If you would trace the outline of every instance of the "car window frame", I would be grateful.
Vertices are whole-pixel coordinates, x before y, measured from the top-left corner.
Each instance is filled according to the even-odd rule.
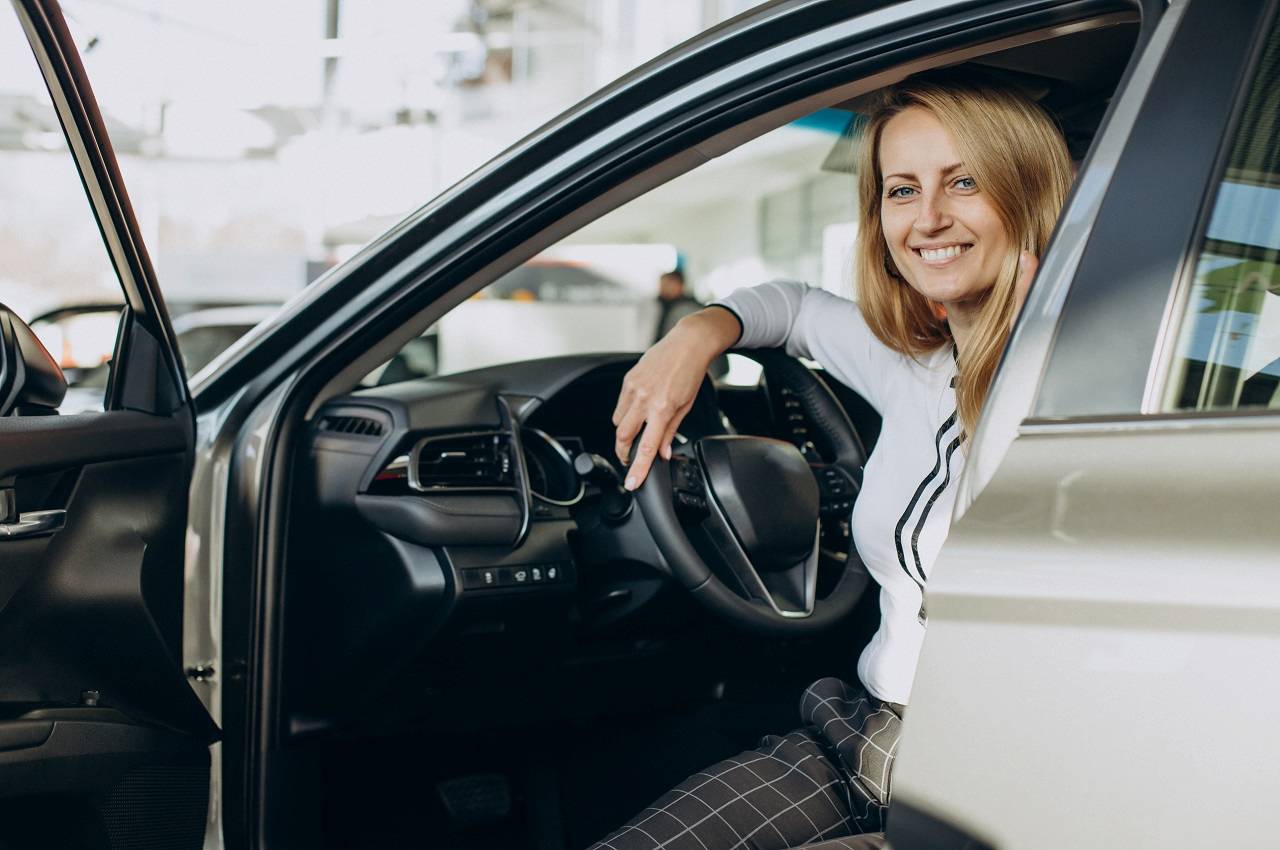
[[[1185,262],[1171,292],[1152,366],[1144,402],[1144,411],[1153,415],[1175,419],[1219,419],[1225,417],[1280,417],[1280,408],[1249,407],[1245,408],[1200,410],[1171,408],[1169,402],[1178,374],[1177,363],[1182,335],[1190,319],[1187,308],[1195,284],[1200,257],[1207,251],[1208,234],[1235,147],[1240,139],[1239,135],[1268,44],[1277,37],[1276,28],[1280,26],[1280,3],[1273,3],[1258,27],[1258,36],[1251,48],[1250,61],[1235,99],[1230,120],[1226,128],[1193,237],[1187,249]]]
[[[1022,429],[1090,422],[1107,423],[1164,416],[1183,418],[1187,413],[1161,414],[1157,381],[1164,379],[1173,303],[1189,272],[1193,275],[1195,255],[1217,192],[1218,183],[1265,39],[1278,4],[1273,0],[1260,9],[1246,0],[1224,0],[1220,4],[1189,3],[1162,59],[1120,158],[1059,313],[1030,411]],[[1209,107],[1215,118],[1193,124],[1194,134],[1179,134],[1177,146],[1158,149],[1185,95],[1184,79],[1192,73],[1223,96]],[[1234,37],[1248,47],[1233,58],[1196,67],[1190,60],[1203,57],[1205,41],[1216,33],[1220,42]],[[1117,224],[1137,220],[1154,233],[1138,259],[1127,251],[1129,231]],[[1162,159],[1176,180],[1146,180],[1153,159]],[[1114,280],[1126,279],[1125,303],[1117,310]]]

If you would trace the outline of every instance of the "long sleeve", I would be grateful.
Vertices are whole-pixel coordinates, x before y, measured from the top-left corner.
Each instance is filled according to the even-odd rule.
[[[882,409],[884,381],[902,369],[902,356],[883,345],[868,327],[856,303],[821,289],[790,281],[775,281],[737,290],[716,303],[734,312],[744,326],[737,348],[785,347],[788,354],[813,360],[861,395],[878,410]]]

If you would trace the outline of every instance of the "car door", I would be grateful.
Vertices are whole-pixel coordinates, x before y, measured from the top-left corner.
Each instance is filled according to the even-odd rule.
[[[203,843],[209,790],[210,746],[220,734],[181,670],[183,574],[188,489],[193,455],[194,418],[166,313],[106,132],[65,21],[53,0],[17,0],[0,14],[0,26],[24,34],[33,54],[22,57],[42,74],[67,146],[54,145],[76,169],[97,229],[124,301],[102,411],[52,416],[40,396],[0,417],[0,661],[0,847],[194,847]],[[19,314],[5,309],[5,381],[15,388],[43,367],[14,363],[21,349],[38,358]]]
[[[1280,697],[1280,615],[1275,584],[1280,542],[1274,511],[1280,488],[1280,330],[1276,187],[1275,84],[1280,65],[1274,2],[1174,2],[1135,66],[1051,247],[971,449],[966,500],[929,587],[929,628],[906,722],[888,834],[896,850],[974,846],[1013,848],[1272,846],[1279,831],[1275,707]]]

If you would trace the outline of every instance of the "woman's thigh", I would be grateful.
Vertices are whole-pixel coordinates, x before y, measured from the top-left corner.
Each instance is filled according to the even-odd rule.
[[[767,736],[756,750],[747,751],[695,774],[642,811],[636,818],[591,848],[597,850],[781,850],[824,839],[848,835],[853,831],[844,778],[810,730],[798,730],[783,736]]]
[[[852,686],[837,678],[826,678],[813,683],[803,694],[800,705],[801,717],[830,750],[834,751],[848,780],[847,790],[851,808],[852,831],[856,833],[883,831],[892,791],[892,775],[901,732],[903,707],[877,700],[858,687]]]

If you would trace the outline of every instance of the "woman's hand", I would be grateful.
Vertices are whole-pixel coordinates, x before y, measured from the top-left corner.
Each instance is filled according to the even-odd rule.
[[[712,361],[726,351],[740,336],[741,328],[737,317],[725,308],[711,307],[682,319],[667,335],[652,346],[626,375],[612,419],[616,429],[615,452],[624,465],[628,463],[632,444],[638,434],[644,431],[624,483],[626,490],[634,490],[643,482],[655,457],[660,453],[665,460],[671,458],[671,444],[678,427],[691,408],[703,379]]]

